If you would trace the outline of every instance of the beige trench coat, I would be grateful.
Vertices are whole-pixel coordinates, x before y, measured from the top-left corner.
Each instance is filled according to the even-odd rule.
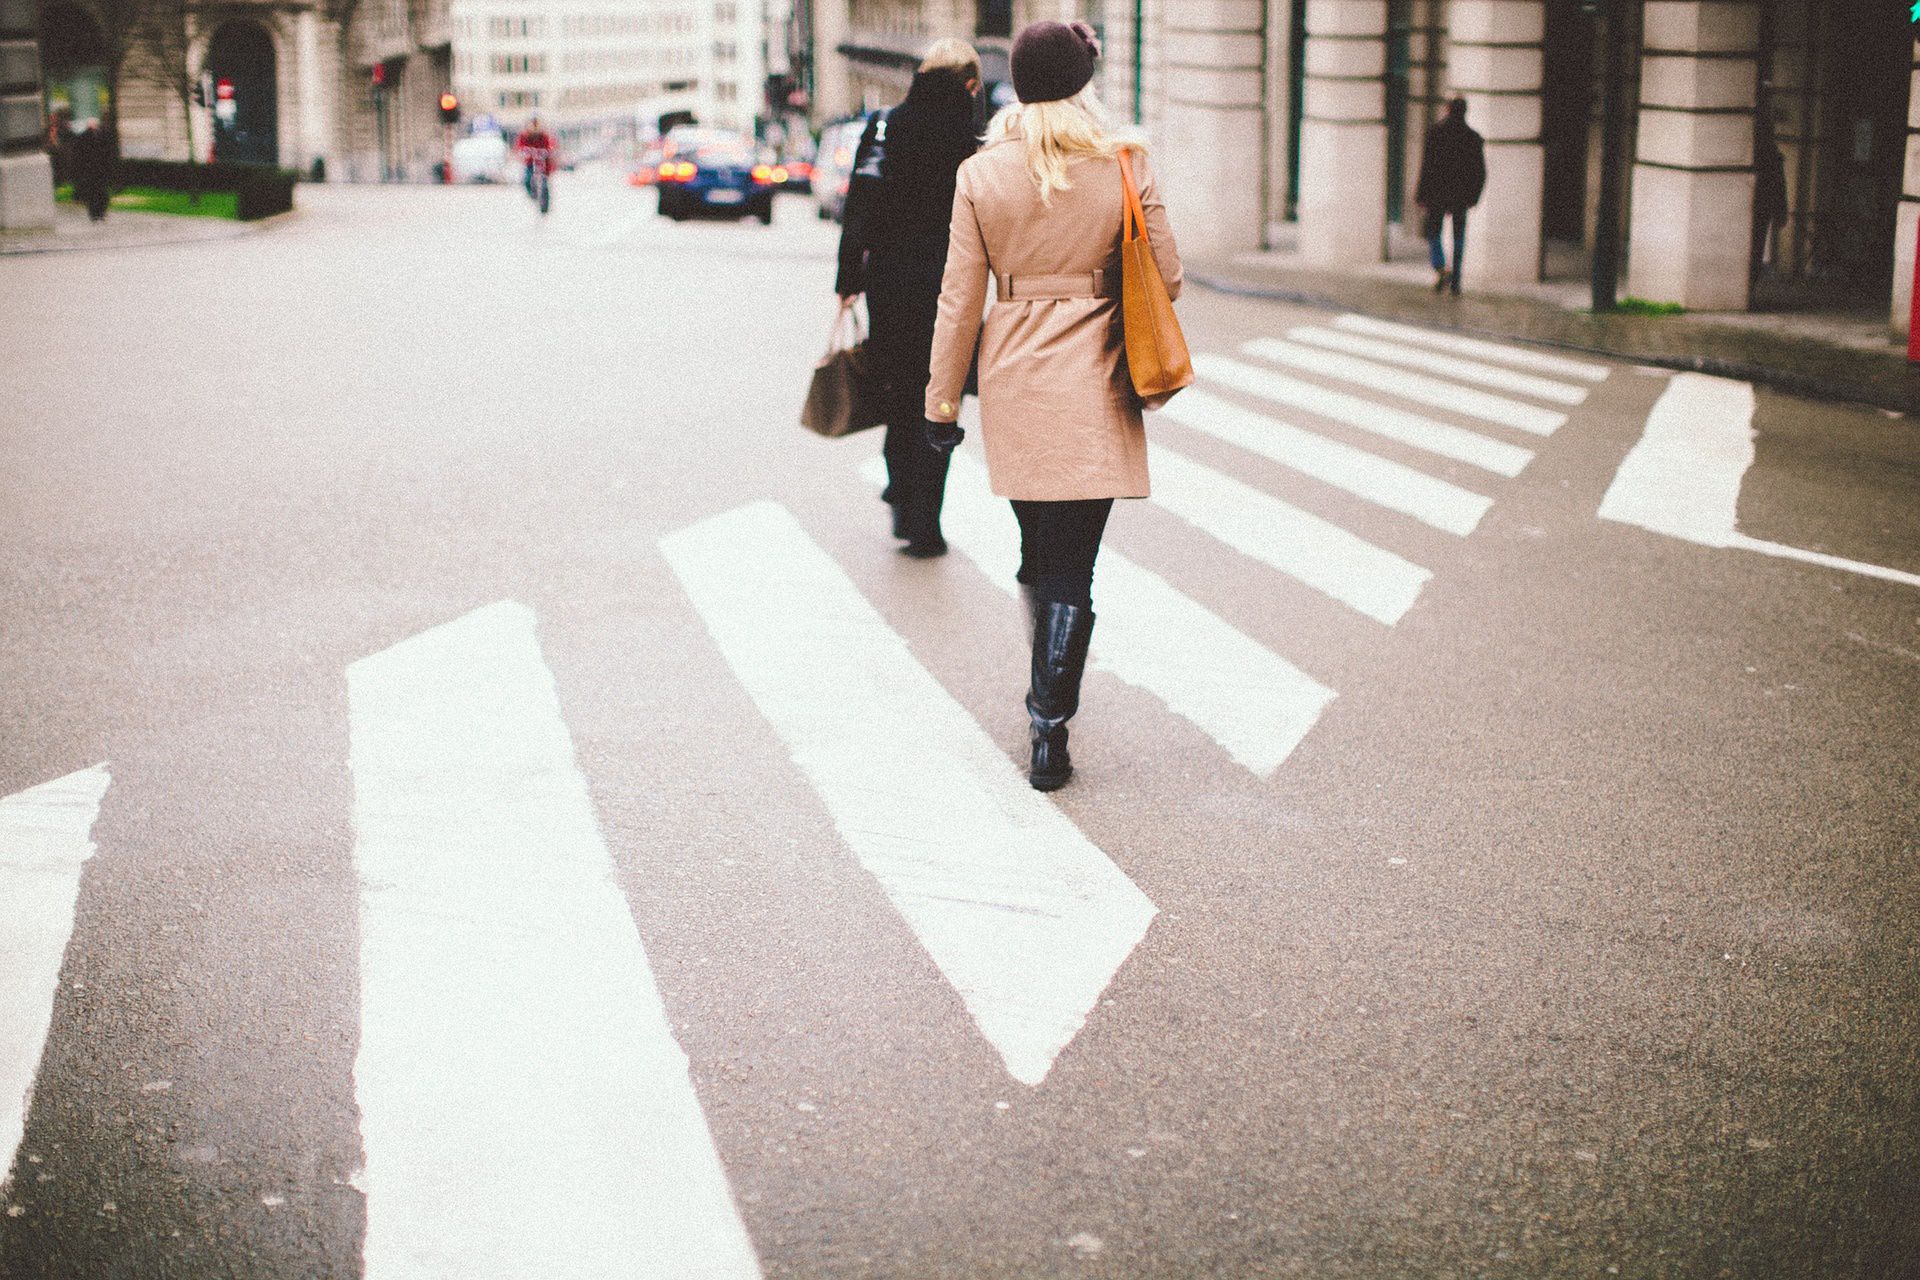
[[[1078,159],[1069,170],[1072,187],[1043,205],[1017,136],[983,150],[960,167],[927,392],[926,416],[933,421],[954,421],[978,337],[981,429],[993,492],[1006,499],[1055,500],[1148,496],[1149,486],[1142,408],[1125,366],[1118,295],[1123,189],[1117,161],[1097,158]],[[1170,294],[1178,296],[1182,278],[1178,252],[1151,172],[1136,152],[1133,168],[1145,208],[1149,235]],[[991,283],[996,300],[982,327],[982,312]]]

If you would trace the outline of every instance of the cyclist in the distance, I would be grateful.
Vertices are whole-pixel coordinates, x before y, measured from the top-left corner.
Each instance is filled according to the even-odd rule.
[[[532,117],[517,137],[514,146],[524,163],[524,186],[530,197],[539,198],[535,185],[536,166],[543,180],[549,181],[557,166],[557,144],[552,135],[546,131],[537,115]]]

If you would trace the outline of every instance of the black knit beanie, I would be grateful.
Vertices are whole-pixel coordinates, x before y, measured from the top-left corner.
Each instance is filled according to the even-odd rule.
[[[1092,80],[1101,46],[1093,29],[1083,22],[1040,21],[1023,28],[1011,50],[1011,76],[1018,100],[1024,105],[1072,98]]]

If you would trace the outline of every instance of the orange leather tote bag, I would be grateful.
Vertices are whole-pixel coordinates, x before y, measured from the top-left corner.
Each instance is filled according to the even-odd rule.
[[[1132,171],[1129,152],[1123,149],[1117,154],[1124,187],[1122,258],[1122,311],[1124,346],[1131,379],[1137,393],[1148,406],[1156,408],[1178,391],[1195,381],[1189,351],[1148,238],[1144,209]]]

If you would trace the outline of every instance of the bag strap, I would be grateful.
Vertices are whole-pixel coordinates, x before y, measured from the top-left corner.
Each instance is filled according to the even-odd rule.
[[[1147,240],[1146,223],[1143,205],[1132,170],[1130,149],[1122,147],[1117,154],[1123,187],[1123,241]]]
[[[856,303],[857,299],[843,299],[836,312],[827,341],[826,355],[830,356],[858,345],[865,337],[864,327]],[[850,331],[851,341],[845,340]]]

